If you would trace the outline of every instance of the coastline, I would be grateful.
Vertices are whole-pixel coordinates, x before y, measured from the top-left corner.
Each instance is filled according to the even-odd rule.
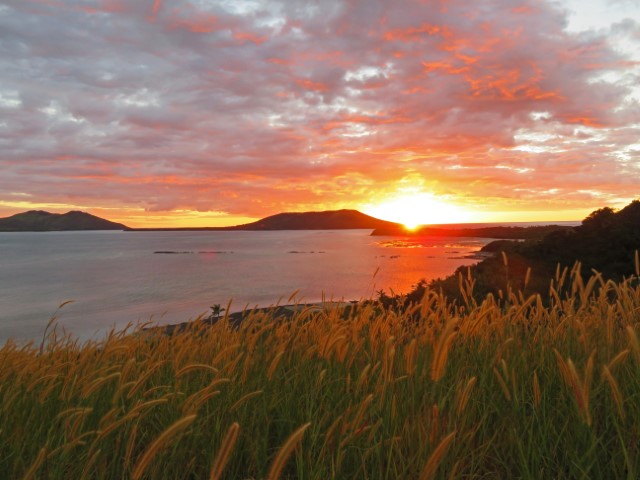
[[[121,328],[132,322],[158,321],[162,324],[177,325],[209,312],[209,305],[220,304],[226,308],[229,299],[233,299],[232,312],[248,307],[265,307],[281,303],[312,303],[324,300],[349,300],[372,299],[381,289],[406,294],[422,277],[428,280],[445,277],[460,266],[478,262],[477,258],[461,258],[475,253],[487,242],[480,239],[430,239],[413,244],[386,244],[391,238],[371,237],[368,230],[344,230],[340,231],[294,231],[203,233],[180,232],[127,234],[123,232],[72,232],[43,236],[39,234],[0,235],[4,251],[0,289],[12,302],[5,305],[0,320],[0,338],[24,341],[41,338],[43,325],[62,302],[75,300],[59,313],[60,325],[79,338],[85,340],[98,338],[112,327]],[[195,252],[191,254],[155,254],[155,252]],[[300,292],[293,301],[286,301],[294,291]]]
[[[275,305],[263,307],[248,308],[238,312],[223,312],[216,316],[212,315],[199,317],[193,320],[172,324],[154,326],[143,328],[140,333],[158,333],[166,335],[172,335],[203,326],[212,326],[221,321],[229,323],[232,329],[237,329],[245,321],[255,317],[263,315],[275,320],[289,320],[302,312],[317,313],[340,310],[342,316],[346,317],[361,306],[365,301],[351,300],[352,301],[331,301]]]

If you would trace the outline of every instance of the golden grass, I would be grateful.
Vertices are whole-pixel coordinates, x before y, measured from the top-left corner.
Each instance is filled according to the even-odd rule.
[[[219,480],[231,454],[239,433],[239,424],[235,421],[229,428],[223,440],[213,464],[210,474],[210,480]]]
[[[166,447],[169,442],[179,431],[184,429],[190,425],[196,418],[196,415],[190,415],[180,419],[171,425],[156,439],[149,445],[133,468],[132,477],[133,480],[139,480],[143,475],[154,458],[162,449]]]
[[[47,451],[46,447],[42,447],[39,452],[37,456],[33,463],[26,472],[23,477],[23,480],[30,480],[38,477],[36,475],[38,470],[45,460]]]
[[[442,439],[442,440],[435,449],[428,460],[420,475],[420,480],[434,480],[436,472],[443,458],[447,452],[456,435],[456,431],[455,430]]]
[[[479,300],[473,297],[474,280],[460,276],[464,304],[454,304],[435,291],[428,291],[421,301],[402,310],[385,310],[373,303],[361,304],[345,319],[339,310],[302,309],[290,319],[275,318],[271,312],[254,312],[236,329],[221,321],[212,326],[199,322],[170,336],[158,330],[112,332],[105,340],[81,343],[50,330],[45,343],[22,345],[9,341],[0,350],[0,478],[302,478],[317,480],[332,478],[639,478],[640,470],[640,287],[636,277],[615,284],[596,275],[584,280],[577,269],[558,268],[547,297],[509,292]]]
[[[289,457],[294,449],[302,439],[305,432],[311,424],[310,422],[303,425],[296,430],[291,435],[282,446],[278,452],[270,468],[267,476],[267,480],[278,480],[281,476],[282,471]]]

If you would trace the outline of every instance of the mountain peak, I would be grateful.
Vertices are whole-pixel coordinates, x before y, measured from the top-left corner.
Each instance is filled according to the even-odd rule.
[[[46,211],[40,210],[32,210],[16,215],[31,215],[48,216],[55,215],[51,213]]]

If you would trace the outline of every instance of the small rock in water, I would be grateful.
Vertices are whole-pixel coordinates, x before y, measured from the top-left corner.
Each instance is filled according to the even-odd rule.
[[[191,251],[155,251],[152,253],[157,254],[192,254],[195,252]]]

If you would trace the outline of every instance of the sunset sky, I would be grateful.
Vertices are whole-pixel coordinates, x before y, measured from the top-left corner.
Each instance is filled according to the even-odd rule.
[[[621,207],[640,195],[640,0],[490,0],[474,2],[467,0],[394,1],[390,0],[0,0],[0,217],[36,208],[56,212],[82,210],[132,226],[211,226],[243,223],[278,212],[353,208],[395,220],[402,209],[413,209],[422,222],[578,220],[597,207]]]

